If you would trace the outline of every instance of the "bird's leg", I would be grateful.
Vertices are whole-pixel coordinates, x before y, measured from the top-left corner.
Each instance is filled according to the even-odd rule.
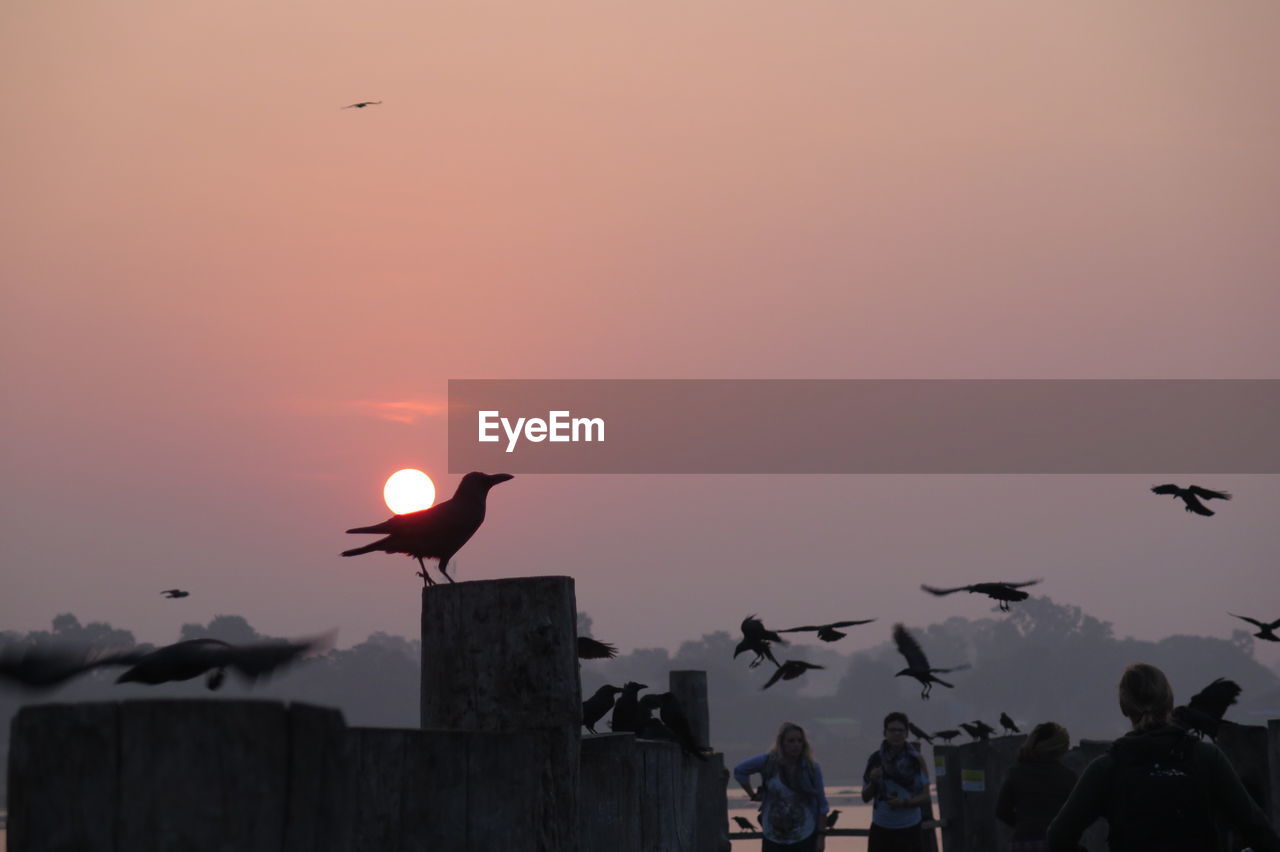
[[[423,578],[425,586],[434,586],[435,582],[430,577],[421,557],[417,557],[421,570],[416,573]]]

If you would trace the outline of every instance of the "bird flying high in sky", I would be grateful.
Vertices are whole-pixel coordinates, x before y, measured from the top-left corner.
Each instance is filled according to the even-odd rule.
[[[1212,516],[1216,513],[1204,505],[1200,500],[1216,499],[1231,500],[1231,495],[1227,492],[1216,491],[1203,488],[1193,484],[1184,489],[1170,483],[1152,487],[1151,491],[1156,494],[1170,495],[1185,502],[1185,511],[1195,513],[1206,517]]]

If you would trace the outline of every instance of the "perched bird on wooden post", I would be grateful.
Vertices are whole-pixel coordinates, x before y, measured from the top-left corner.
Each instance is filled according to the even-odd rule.
[[[616,698],[610,722],[611,729],[616,732],[626,732],[637,733],[642,720],[640,711],[638,694],[641,689],[648,689],[647,685],[632,681],[627,681]]]
[[[876,618],[859,620],[839,621],[828,624],[797,627],[776,631],[780,633],[816,631],[817,637],[824,642],[834,642],[848,634],[840,631],[837,628],[854,626],[874,622]]]
[[[999,718],[999,721],[1003,728],[1005,733],[1020,733],[1020,730],[1014,722],[1014,721],[1007,713],[1002,712]]]
[[[834,827],[841,812],[841,809],[833,809],[828,814],[825,821],[825,827],[829,829]]]
[[[936,596],[942,596],[961,591],[983,594],[999,602],[999,607],[1002,611],[1009,612],[1009,602],[1021,601],[1029,598],[1029,593],[1020,590],[1021,588],[1039,583],[1040,579],[1020,583],[1008,582],[985,582],[964,586],[944,589],[922,584],[922,589]]]
[[[593,734],[597,733],[594,727],[614,705],[616,695],[621,692],[621,688],[606,684],[597,689],[590,698],[583,702],[582,708],[583,718],[583,724],[589,732]]]
[[[1220,677],[1192,697],[1187,705],[1175,707],[1172,712],[1172,722],[1202,738],[1206,736],[1215,741],[1222,724],[1233,724],[1223,718],[1227,709],[1236,702],[1242,690],[1236,682]]]
[[[933,737],[929,734],[921,729],[913,723],[908,722],[908,726],[910,733],[914,735],[917,739],[917,741],[926,741],[932,744]]]
[[[659,716],[663,724],[673,732],[683,751],[704,761],[708,759],[703,745],[697,742],[687,715],[676,696],[672,692],[657,693]]]
[[[174,599],[183,598],[189,596],[189,592],[181,589],[171,589],[160,592],[162,595],[166,597],[166,599]]]
[[[935,732],[933,736],[940,738],[944,741],[945,744],[950,744],[951,740],[960,734],[960,731],[953,729],[946,730]]]
[[[894,625],[893,638],[898,650],[907,661],[907,667],[896,673],[895,676],[909,676],[919,681],[923,686],[921,698],[927,700],[934,682],[949,688],[955,688],[952,684],[935,677],[933,673],[947,673],[969,668],[968,664],[947,668],[931,668],[925,655],[917,642],[907,631],[901,623]]]
[[[991,734],[995,734],[995,729],[984,722],[980,720],[974,720],[972,724],[978,732],[980,738],[984,741],[988,740]]]
[[[757,830],[757,827],[744,817],[738,816],[733,816],[732,818],[741,830],[746,831],[753,832]]]
[[[1260,628],[1259,633],[1251,634],[1257,638],[1269,641],[1280,641],[1280,637],[1274,631],[1280,627],[1280,619],[1267,623],[1245,616],[1227,613]]]
[[[975,741],[979,740],[986,741],[989,737],[980,729],[972,725],[963,722],[958,725]]]
[[[454,582],[447,572],[448,563],[476,532],[485,519],[487,495],[492,486],[513,479],[512,475],[503,473],[491,475],[472,471],[461,480],[452,498],[422,510],[394,516],[379,524],[346,530],[350,534],[383,534],[387,537],[370,544],[342,552],[343,557],[360,555],[371,552],[404,553],[418,560],[425,585],[436,585],[427,572],[423,559],[437,559],[439,570],[450,583]]]
[[[1193,484],[1184,489],[1170,483],[1156,486],[1151,488],[1152,493],[1172,496],[1177,499],[1183,499],[1185,511],[1208,517],[1213,516],[1215,512],[1206,507],[1200,500],[1216,499],[1231,500],[1231,495],[1227,492],[1215,491],[1203,488]]]

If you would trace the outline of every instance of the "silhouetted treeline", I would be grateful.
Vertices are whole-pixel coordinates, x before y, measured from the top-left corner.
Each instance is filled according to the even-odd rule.
[[[1114,637],[1111,625],[1041,596],[1018,604],[1011,613],[975,619],[957,617],[929,626],[906,625],[942,664],[972,663],[973,668],[957,675],[955,690],[935,690],[930,701],[921,701],[917,682],[892,676],[903,665],[885,627],[883,644],[861,652],[842,654],[825,644],[788,644],[784,657],[819,663],[828,668],[761,690],[773,666],[749,669],[742,658],[732,660],[737,637],[724,630],[682,643],[673,655],[663,648],[639,649],[614,659],[582,662],[582,692],[585,697],[606,682],[619,685],[630,679],[650,685],[650,692],[665,692],[670,669],[698,669],[707,671],[713,742],[731,764],[767,748],[782,720],[796,721],[808,729],[830,784],[856,784],[867,754],[879,744],[881,719],[889,710],[905,709],[914,723],[930,733],[980,718],[993,725],[1005,711],[1025,729],[1048,718],[1068,726],[1073,739],[1118,737],[1126,727],[1117,707],[1116,683],[1125,663],[1142,659],[1167,672],[1181,701],[1220,676],[1237,681],[1245,690],[1226,718],[1251,725],[1280,715],[1280,676],[1252,658],[1254,640],[1242,629],[1229,640],[1177,635],[1154,643]],[[229,677],[219,693],[208,692],[202,679],[151,687],[113,683],[119,670],[98,670],[49,692],[31,694],[0,687],[0,736],[6,761],[10,719],[22,703],[111,700],[143,696],[232,697],[251,695],[339,707],[353,726],[415,727],[418,723],[420,642],[377,632],[359,644],[309,659],[251,690]],[[104,623],[81,624],[74,615],[55,617],[51,630],[0,634],[3,642],[66,640],[117,648],[134,647],[133,633]],[[242,616],[222,615],[206,624],[185,624],[176,640],[210,637],[237,644],[280,638],[258,633]],[[592,634],[592,619],[580,613],[579,634]],[[607,716],[596,729],[608,731]]]

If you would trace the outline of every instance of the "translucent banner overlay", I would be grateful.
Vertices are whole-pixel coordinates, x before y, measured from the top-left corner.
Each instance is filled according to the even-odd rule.
[[[1280,380],[450,380],[449,385],[449,472],[713,474],[921,474],[1095,474],[1280,473]]]

